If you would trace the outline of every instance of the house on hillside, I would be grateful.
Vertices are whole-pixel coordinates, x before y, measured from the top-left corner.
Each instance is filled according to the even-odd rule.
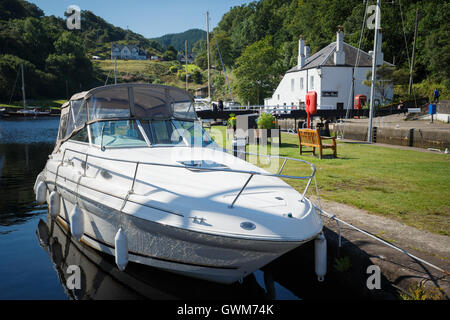
[[[198,98],[207,98],[208,96],[208,87],[207,85],[205,86],[200,87],[195,90],[195,97]]]
[[[192,54],[188,54],[187,59],[187,63],[189,64],[193,64],[195,60],[195,58]],[[184,55],[179,55],[178,57],[178,61],[180,61],[180,63],[185,64],[186,62],[186,56]]]
[[[271,98],[265,99],[265,106],[304,106],[307,93],[311,91],[317,92],[319,110],[338,110],[354,108],[354,97],[364,95],[370,100],[370,87],[363,84],[367,74],[372,68],[372,52],[367,53],[344,42],[344,33],[341,26],[337,33],[337,40],[310,57],[310,49],[301,37],[299,43],[299,50],[298,65],[287,72]],[[385,64],[392,66],[392,64],[385,62],[381,47],[382,40],[379,41],[377,66]],[[385,97],[389,100],[393,100],[394,86],[392,82],[385,91]],[[376,92],[375,102],[382,101],[380,93]],[[352,78],[355,70],[355,79]]]
[[[128,45],[112,44],[111,49],[111,59],[113,60],[117,59],[136,60],[147,60],[146,50],[142,50],[136,45]]]

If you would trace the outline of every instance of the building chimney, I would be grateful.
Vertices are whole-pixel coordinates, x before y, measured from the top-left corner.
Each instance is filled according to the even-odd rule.
[[[305,46],[304,50],[305,60],[309,58],[310,56],[310,48],[309,46]]]
[[[343,28],[344,27],[340,26],[338,28],[336,44],[336,50],[334,56],[334,63],[337,65],[343,65],[345,64],[345,60],[344,41],[344,35]]]
[[[304,41],[302,36],[300,36],[299,45],[298,65],[298,68],[301,69],[305,66],[306,61],[305,54],[305,48]]]

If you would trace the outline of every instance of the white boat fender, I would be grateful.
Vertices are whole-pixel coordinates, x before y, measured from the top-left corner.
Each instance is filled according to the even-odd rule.
[[[325,237],[323,233],[320,233],[315,240],[315,270],[318,277],[318,282],[323,282],[325,276],[327,272],[327,242]]]
[[[54,190],[50,195],[49,200],[49,212],[51,217],[54,218],[58,217],[60,210],[61,197],[58,191]]]
[[[126,268],[128,264],[129,259],[128,254],[128,246],[126,234],[122,228],[120,228],[117,233],[115,237],[115,258],[116,264],[120,271],[124,271]]]
[[[47,186],[45,182],[43,181],[41,181],[38,185],[35,191],[36,197],[36,202],[41,205],[45,203],[47,199],[46,200],[47,194]]]
[[[70,230],[73,237],[78,241],[80,241],[82,237],[84,232],[83,227],[84,229],[84,223],[83,212],[79,209],[78,205],[75,205],[70,214]]]

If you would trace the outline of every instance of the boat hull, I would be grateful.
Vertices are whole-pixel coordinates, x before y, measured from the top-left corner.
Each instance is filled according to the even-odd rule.
[[[162,269],[167,271],[214,282],[229,284],[240,280],[284,254],[313,239],[309,239],[302,241],[273,241],[259,240],[210,234],[183,229],[136,217],[132,215],[120,212],[103,204],[96,202],[84,197],[78,197],[68,189],[58,186],[58,190],[61,195],[60,212],[57,220],[65,229],[70,230],[70,214],[76,203],[82,211],[84,218],[82,243],[107,254],[115,256],[114,238],[119,228],[123,229],[127,237],[129,261]],[[53,189],[52,181],[46,181],[49,188]]]

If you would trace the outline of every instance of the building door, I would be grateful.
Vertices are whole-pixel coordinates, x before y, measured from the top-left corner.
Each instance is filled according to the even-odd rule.
[[[337,110],[340,111],[344,110],[344,103],[337,103]]]

